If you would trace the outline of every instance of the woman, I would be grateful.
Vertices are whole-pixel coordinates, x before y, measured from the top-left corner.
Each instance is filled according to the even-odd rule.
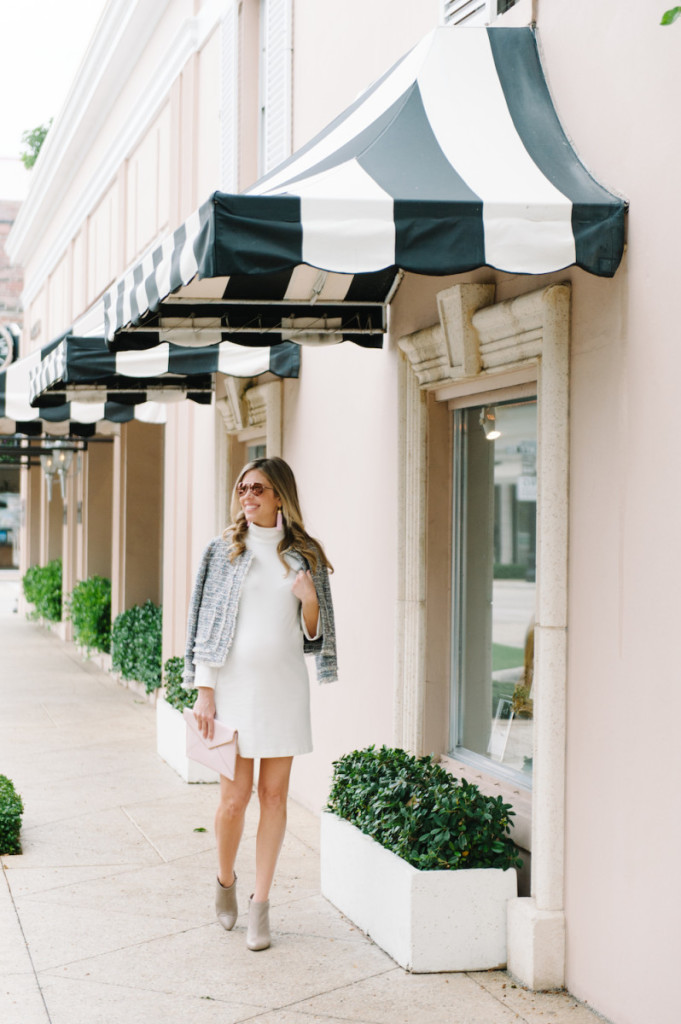
[[[254,951],[270,946],[269,893],[285,832],[287,795],[293,756],[312,750],[309,701],[309,682],[303,653],[315,653],[320,683],[337,679],[334,621],[328,575],[332,569],[321,546],[304,528],[294,476],[288,464],[279,458],[260,458],[249,463],[241,470],[231,499],[232,524],[206,547],[193,592],[189,612],[184,681],[185,688],[199,688],[193,711],[204,737],[212,739],[215,717],[238,730],[238,750],[234,780],[220,776],[220,799],[215,822],[218,856],[216,911],[222,926],[231,931],[238,914],[234,866],[253,785],[255,757],[260,759],[258,786],[260,813],[256,842],[256,882],[249,903],[247,946]]]

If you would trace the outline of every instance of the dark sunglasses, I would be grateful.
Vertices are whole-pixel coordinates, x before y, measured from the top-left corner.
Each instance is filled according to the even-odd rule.
[[[237,492],[240,497],[244,497],[250,490],[254,496],[261,496],[265,489],[275,490],[268,485],[264,485],[258,482],[249,484],[242,483],[238,483]]]

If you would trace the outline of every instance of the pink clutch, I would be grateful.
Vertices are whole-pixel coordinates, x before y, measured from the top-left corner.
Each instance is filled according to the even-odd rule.
[[[204,739],[192,710],[186,707],[183,712],[187,728],[186,737],[186,751],[187,757],[225,776],[230,780],[234,780],[237,749],[237,731],[215,718],[214,725],[214,735],[212,740]]]

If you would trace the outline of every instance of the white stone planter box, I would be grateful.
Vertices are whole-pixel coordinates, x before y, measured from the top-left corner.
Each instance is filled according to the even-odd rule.
[[[506,947],[507,902],[518,895],[516,870],[487,869],[420,871],[384,848],[346,821],[330,813],[323,813],[321,825],[321,893],[404,968],[417,973],[484,970],[505,967],[507,958]]]
[[[157,753],[188,783],[208,783],[217,782],[219,778],[217,773],[187,758],[186,753],[186,728],[182,714],[159,696],[156,703],[157,739]]]

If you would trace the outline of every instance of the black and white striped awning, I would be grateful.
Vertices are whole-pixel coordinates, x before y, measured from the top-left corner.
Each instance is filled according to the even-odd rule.
[[[578,158],[558,121],[541,68],[535,35],[530,28],[436,28],[317,137],[242,195],[215,193],[194,215],[137,263],[105,295],[105,331],[112,348],[142,347],[175,337],[212,343],[228,340],[251,345],[344,339],[379,346],[385,326],[385,307],[396,285],[398,270],[430,275],[455,274],[486,266],[514,273],[541,274],[576,265],[598,276],[613,276],[623,255],[625,202],[595,182]]]
[[[45,432],[91,435],[98,423],[124,423],[134,419],[148,423],[163,424],[166,420],[166,410],[164,405],[156,401],[136,400],[128,401],[126,396],[101,394],[96,401],[61,401],[43,408],[32,407],[29,397],[31,375],[45,358],[60,345],[61,339],[55,339],[44,347],[10,364],[6,370],[0,371],[0,434],[5,435],[19,434],[33,436]]]
[[[227,341],[194,349],[166,342],[144,350],[110,352],[103,338],[81,338],[68,334],[39,361],[30,374],[29,399],[31,406],[42,409],[68,401],[100,401],[104,398],[130,404],[138,404],[150,401],[174,401],[184,398],[206,404],[211,403],[215,372],[248,378],[270,373],[283,377],[298,377],[300,361],[299,347],[292,343],[273,347],[248,348]]]

